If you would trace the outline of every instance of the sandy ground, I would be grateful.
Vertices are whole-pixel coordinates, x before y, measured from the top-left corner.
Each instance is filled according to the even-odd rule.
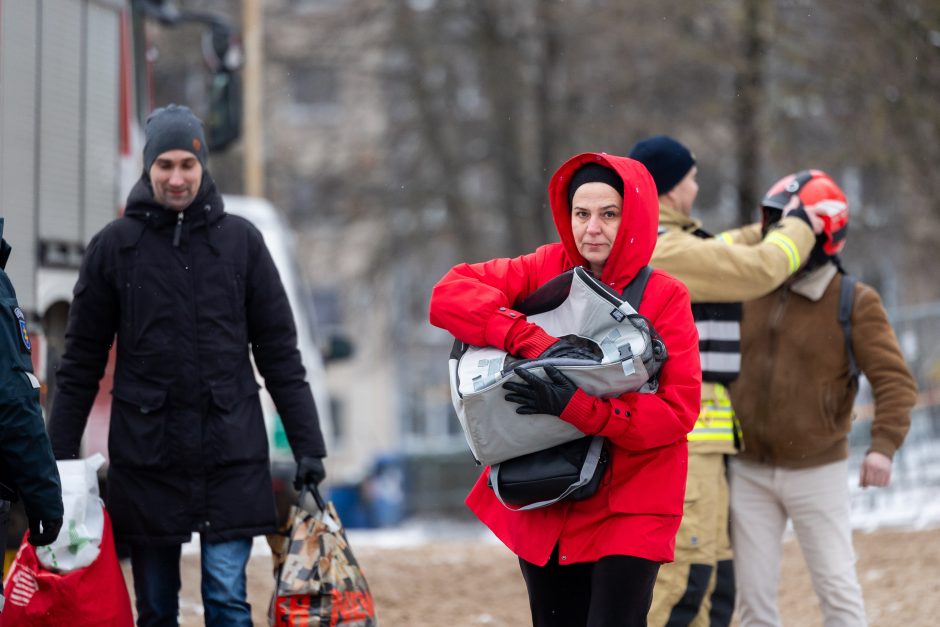
[[[513,627],[530,625],[525,589],[514,557],[498,543],[467,540],[435,541],[419,546],[388,548],[365,543],[352,545],[371,585],[381,627]],[[921,531],[882,531],[855,534],[859,577],[864,590],[870,626],[911,627],[937,625],[940,619],[940,529]],[[785,627],[816,627],[822,625],[817,603],[796,542],[786,542],[780,605]],[[266,613],[273,586],[269,556],[254,556],[249,565],[249,594],[255,626],[267,625]],[[183,627],[203,625],[200,600],[198,555],[185,555],[181,609]],[[130,587],[129,566],[125,564],[125,573]]]

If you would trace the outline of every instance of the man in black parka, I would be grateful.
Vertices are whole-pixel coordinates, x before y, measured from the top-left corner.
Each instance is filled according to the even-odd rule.
[[[248,347],[280,414],[298,466],[297,483],[318,484],[324,477],[325,447],[313,399],[299,354],[293,316],[283,285],[260,232],[245,219],[224,213],[222,198],[205,168],[207,154],[201,122],[187,107],[173,105],[153,111],[147,122],[143,174],[128,197],[124,216],[107,225],[89,243],[74,292],[49,428],[56,458],[74,458],[115,336],[117,349],[110,428],[107,503],[117,540],[130,544],[139,625],[177,625],[180,548],[196,530],[201,534],[203,599],[207,625],[251,625],[250,608],[246,602],[245,569],[253,536],[275,531],[275,514],[266,431]]]
[[[0,317],[2,321],[0,332],[0,356],[4,363],[0,370],[0,542],[6,546],[7,526],[11,502],[21,498],[24,504],[30,531],[29,542],[36,546],[45,546],[55,541],[62,526],[64,513],[59,474],[46,432],[39,400],[39,380],[34,376],[31,357],[31,345],[25,315],[18,304],[14,288],[4,269],[11,252],[11,246],[2,238],[4,218],[0,217]],[[2,583],[0,585],[0,612],[3,605]]]

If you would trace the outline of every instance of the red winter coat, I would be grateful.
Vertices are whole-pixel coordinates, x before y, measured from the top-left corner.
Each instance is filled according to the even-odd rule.
[[[546,564],[557,542],[560,563],[594,561],[606,555],[632,555],[660,562],[671,561],[682,511],[687,471],[687,433],[693,428],[699,409],[701,376],[696,333],[687,290],[679,281],[657,269],[651,275],[639,309],[662,337],[669,353],[656,394],[627,393],[616,399],[599,399],[578,390],[560,417],[586,433],[606,436],[612,445],[610,469],[596,495],[583,501],[567,501],[546,508],[515,513],[502,506],[486,483],[489,470],[484,471],[466,500],[468,506],[517,556],[539,565]],[[492,346],[531,358],[555,341],[511,307],[547,281],[574,266],[589,266],[577,250],[573,236],[567,195],[569,178],[583,164],[595,161],[613,168],[624,180],[624,199],[621,225],[600,279],[621,292],[641,267],[648,264],[657,239],[658,203],[655,184],[643,165],[631,159],[588,152],[568,160],[552,177],[549,189],[553,218],[562,243],[543,245],[533,253],[510,259],[497,259],[477,264],[460,264],[448,272],[434,288],[430,303],[430,322],[469,344]]]

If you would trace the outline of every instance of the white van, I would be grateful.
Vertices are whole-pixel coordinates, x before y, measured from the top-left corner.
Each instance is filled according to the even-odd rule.
[[[330,406],[323,361],[316,329],[316,322],[310,301],[303,289],[303,281],[296,265],[296,247],[294,235],[280,213],[270,202],[262,198],[224,195],[225,212],[248,219],[261,231],[284,285],[294,315],[297,331],[299,348],[318,411],[320,424],[329,451],[332,438]],[[269,394],[262,388],[261,399],[269,439],[272,470],[279,511],[288,505],[293,495],[290,485],[294,477],[295,465],[280,418]],[[263,381],[256,371],[256,375],[263,387]]]

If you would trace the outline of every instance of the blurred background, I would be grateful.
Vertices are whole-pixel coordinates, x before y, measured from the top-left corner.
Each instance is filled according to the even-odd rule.
[[[585,150],[625,155],[640,137],[666,132],[691,147],[698,161],[701,190],[695,212],[712,232],[755,220],[763,191],[784,174],[811,167],[828,171],[849,196],[851,216],[844,266],[881,293],[922,392],[913,430],[896,463],[896,491],[856,500],[860,521],[871,511],[906,509],[913,520],[929,516],[917,490],[940,487],[937,443],[940,439],[940,285],[936,252],[940,232],[940,70],[940,5],[934,0],[661,0],[655,3],[621,0],[3,0],[0,7],[0,203],[14,250],[11,274],[34,320],[40,373],[54,372],[74,273],[88,238],[119,212],[127,190],[140,173],[141,125],[149,110],[173,102],[189,105],[209,125],[210,170],[223,192],[263,203],[280,218],[264,235],[286,251],[282,273],[296,274],[295,308],[315,347],[305,355],[330,440],[329,479],[332,496],[348,526],[386,526],[412,516],[465,515],[461,500],[478,472],[451,407],[445,362],[453,339],[426,321],[431,286],[455,263],[520,254],[556,238],[545,196],[549,177],[567,157]],[[852,455],[865,451],[871,399],[862,386]],[[97,451],[106,429],[108,394],[103,394],[85,444]],[[272,407],[268,407],[274,461],[290,459]],[[45,376],[47,400],[55,382]]]

